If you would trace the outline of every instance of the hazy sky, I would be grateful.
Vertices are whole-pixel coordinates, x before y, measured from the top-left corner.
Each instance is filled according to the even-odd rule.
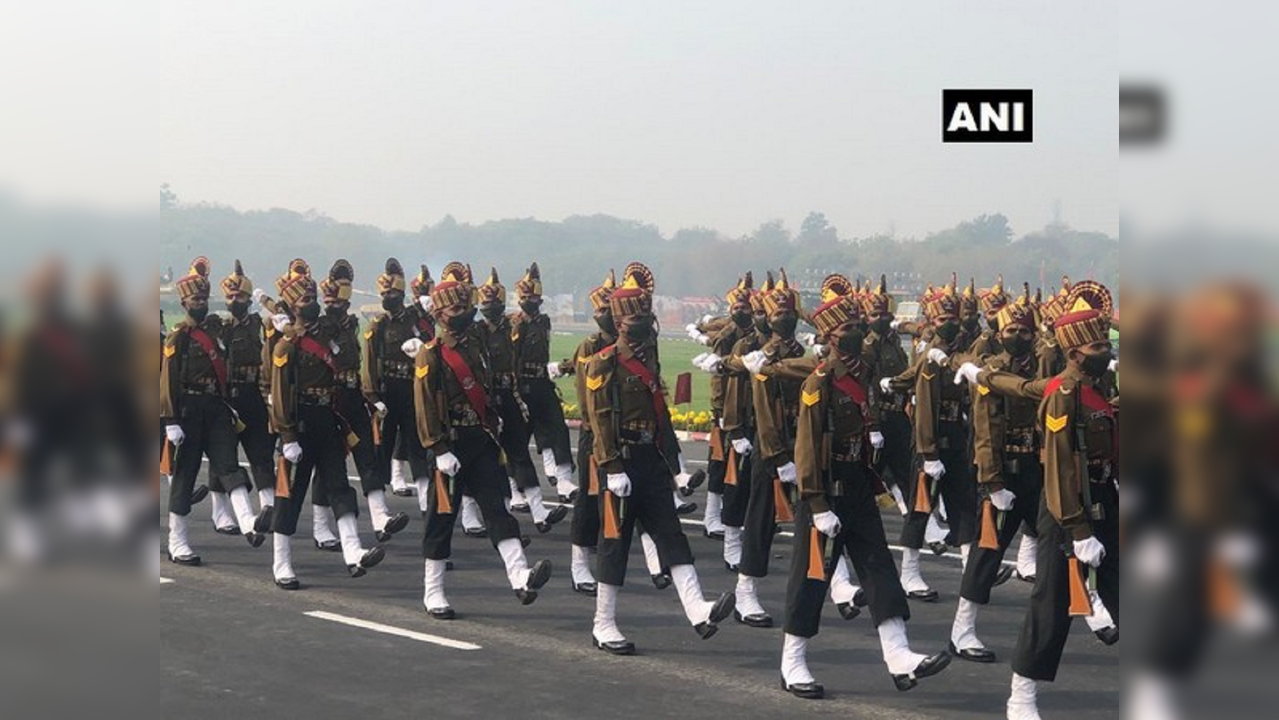
[[[169,181],[184,201],[214,201],[242,208],[317,209],[343,220],[412,230],[451,214],[461,221],[603,213],[653,222],[665,233],[696,224],[739,235],[774,217],[795,229],[808,210],[822,210],[846,237],[888,231],[917,236],[984,212],[1005,212],[1020,233],[1044,226],[1059,201],[1063,218],[1077,228],[1116,232],[1116,32],[1102,2],[616,2],[528,3],[460,2],[176,2],[27,3],[8,10],[0,38],[0,83],[6,93],[0,124],[0,181],[34,195],[71,194],[112,201],[154,197],[157,183]],[[1029,87],[1035,90],[1035,142],[1031,145],[941,145],[941,90],[946,87]]]

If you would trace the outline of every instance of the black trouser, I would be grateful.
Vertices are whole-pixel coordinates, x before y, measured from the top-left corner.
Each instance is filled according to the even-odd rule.
[[[276,436],[270,433],[267,408],[256,382],[231,383],[231,405],[245,426],[238,436],[238,441],[246,456],[255,489],[264,490],[273,488],[275,483],[273,464]]]
[[[584,429],[580,432],[578,447],[579,492],[574,503],[574,511],[570,529],[571,543],[577,546],[594,548],[598,546],[601,525],[600,512],[600,491],[607,486],[603,472],[596,468],[597,476],[595,484],[596,493],[592,494],[591,461],[593,450],[593,432]]]
[[[910,420],[903,410],[882,410],[879,429],[884,438],[884,445],[880,454],[880,476],[889,490],[895,485],[900,488],[905,496],[906,488],[911,482],[914,457],[913,430]]]
[[[338,417],[330,407],[301,402],[297,408],[298,442],[302,449],[302,458],[293,470],[287,498],[281,498],[278,492],[272,523],[272,532],[290,536],[296,532],[298,520],[305,503],[307,490],[314,476],[316,492],[325,495],[336,519],[359,514],[358,503],[354,489],[349,484],[346,465],[347,448],[344,428]]]
[[[180,423],[185,435],[185,441],[177,447],[175,469],[170,488],[169,511],[180,516],[186,516],[190,511],[190,498],[204,455],[209,458],[209,484],[211,491],[228,493],[237,488],[250,486],[248,474],[238,464],[236,431],[230,408],[218,395],[183,395]]]
[[[1072,536],[1060,526],[1049,512],[1044,498],[1040,504],[1038,519],[1039,535],[1036,580],[1012,662],[1014,672],[1030,679],[1044,681],[1055,680],[1063,651],[1070,633],[1072,618],[1069,613],[1069,563],[1066,551],[1073,548]],[[1106,556],[1096,572],[1098,594],[1115,621],[1119,619],[1119,550],[1118,489],[1111,483],[1091,483],[1092,502],[1101,504],[1105,518],[1091,523],[1094,535],[1105,546]],[[1081,565],[1086,573],[1087,566]]]
[[[707,493],[724,494],[724,482],[727,466],[728,449],[729,445],[726,433],[716,430],[711,433],[711,439],[708,444],[707,487]],[[725,459],[716,460],[714,457],[717,451],[716,444],[719,444],[718,450],[720,457]],[[716,412],[713,422],[718,424],[720,415]]]
[[[776,518],[776,505],[774,497],[774,481],[778,476],[776,463],[770,459],[755,458],[751,465],[751,475],[748,506],[745,516],[742,544],[742,557],[739,569],[742,574],[756,578],[767,577],[772,546],[777,527]],[[783,485],[785,492],[793,498],[792,485]]]
[[[1042,494],[1043,474],[1037,454],[1006,455],[1005,469],[1001,476],[1004,487],[1016,496],[1012,510],[1005,512],[994,510],[998,548],[993,550],[982,548],[978,542],[971,548],[961,583],[961,597],[975,603],[983,605],[989,603],[992,589],[1008,548],[1016,537],[1018,530],[1023,523],[1033,527],[1036,523]]]
[[[841,533],[833,539],[817,534],[824,565],[824,580],[810,579],[808,575],[813,535],[812,512],[804,501],[797,507],[794,552],[787,591],[785,633],[810,638],[818,633],[820,618],[829,586],[829,580],[841,553],[846,553],[868,602],[875,626],[893,617],[910,618],[909,608],[893,557],[888,547],[874,489],[865,474],[844,463],[842,469],[838,464],[833,472],[849,477],[842,497],[828,497],[831,510],[841,521]]]
[[[375,490],[385,490],[387,482],[384,476],[378,471],[378,446],[374,445],[372,419],[370,415],[362,392],[357,389],[343,388],[338,391],[336,406],[339,417],[346,424],[346,431],[354,434],[358,439],[357,444],[349,449],[361,483],[362,493],[366,497]],[[330,503],[324,486],[317,483],[312,492],[312,504],[323,507],[329,507]],[[309,462],[304,457],[299,467]]]
[[[494,398],[502,424],[499,440],[506,459],[506,473],[515,483],[520,491],[540,486],[536,467],[530,455],[529,444],[531,429],[514,391],[509,389],[499,389],[494,391]]]
[[[637,521],[654,540],[662,568],[692,564],[693,556],[671,498],[672,473],[665,459],[654,445],[628,445],[629,457],[623,460],[624,469],[631,482],[631,495],[623,500],[603,492],[606,486],[601,487],[600,503],[603,514],[602,502],[616,502],[621,524],[619,540],[600,536],[598,554],[598,582],[621,587],[624,583],[632,539]]]
[[[929,478],[926,483],[930,490],[930,503],[935,510],[939,496],[944,501],[949,532],[946,543],[957,548],[977,539],[977,496],[975,479],[966,448],[967,444],[967,430],[959,423],[942,422],[938,440],[939,458],[945,467],[945,473],[936,483]],[[923,546],[929,514],[914,511],[919,482],[917,478],[923,462],[921,456],[915,474],[902,490],[909,510],[901,534],[901,545],[917,550]]]
[[[561,401],[553,381],[546,378],[523,378],[521,382],[521,393],[529,410],[529,420],[538,451],[552,449],[557,465],[572,464],[573,460],[570,444],[570,436],[563,413]]]
[[[402,443],[414,480],[433,476],[434,466],[432,459],[419,440],[416,424],[416,414],[412,381],[392,378],[385,380],[383,392],[379,395],[387,408],[387,413],[382,419],[382,444],[377,450],[378,473],[382,487],[389,483],[390,479],[392,457],[398,440]]]
[[[445,476],[432,479],[427,499],[427,509],[424,514],[425,528],[422,543],[423,558],[435,560],[446,560],[451,556],[451,544],[454,526],[461,511],[461,499],[464,494],[474,499],[479,507],[488,536],[495,549],[502,540],[521,537],[518,522],[505,506],[510,497],[510,488],[500,462],[500,448],[490,435],[481,427],[461,427],[454,430],[455,436],[451,450],[461,464],[458,474],[451,479]],[[441,513],[438,483],[442,481],[446,484],[452,513]]]
[[[723,505],[721,518],[725,526],[739,528],[744,526],[751,493],[752,481],[754,452],[743,456],[734,456],[738,466],[736,475],[737,481],[735,485],[725,483]],[[727,478],[727,461],[725,467],[725,475]]]

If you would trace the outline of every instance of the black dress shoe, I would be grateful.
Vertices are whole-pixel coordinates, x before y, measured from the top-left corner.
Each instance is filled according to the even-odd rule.
[[[664,590],[670,587],[672,583],[672,579],[669,574],[661,573],[662,574],[651,575],[651,580],[654,586],[659,590]]]
[[[781,689],[803,699],[822,699],[824,696],[824,687],[819,683],[814,682],[810,683],[799,683],[793,684],[787,683],[784,677],[781,680]]]
[[[530,506],[526,503],[512,503],[510,507],[511,512],[527,514],[530,513]]]
[[[725,567],[727,571],[731,573],[735,573],[735,574],[739,572],[739,565],[730,564],[725,560]]]
[[[334,552],[339,552],[341,549],[341,545],[339,541],[335,539],[329,539],[331,540],[319,541],[314,541],[316,548],[323,551]]]
[[[258,548],[265,542],[266,536],[264,533],[255,531],[247,533],[244,537],[251,547]]]
[[[547,518],[543,521],[535,523],[537,529],[540,533],[544,534],[550,531],[553,527],[564,519],[568,512],[568,507],[561,505],[550,510]]]
[[[477,529],[467,528],[462,528],[465,536],[475,538],[487,538],[487,529],[483,527]]]
[[[939,542],[932,542],[928,543],[928,546],[933,553],[938,556],[945,555],[950,547],[944,542],[937,541]]]
[[[264,534],[270,532],[272,525],[274,510],[273,506],[264,506],[255,519],[253,528],[255,533]]]
[[[433,619],[446,621],[455,619],[456,615],[454,610],[448,606],[440,608],[424,608],[427,615]]]
[[[707,475],[705,470],[699,469],[692,474],[688,482],[685,486],[679,488],[679,493],[684,497],[690,497],[698,487],[699,487],[705,482]]]
[[[721,622],[733,614],[735,607],[735,594],[731,592],[725,592],[719,597],[712,607],[708,621],[696,624],[693,628],[703,640],[709,639],[717,633]]]
[[[575,489],[567,495],[559,494],[558,497],[560,503],[567,504],[573,504],[579,495],[579,489]]]
[[[543,559],[534,564],[530,571],[530,575],[526,587],[514,591],[523,606],[531,604],[538,598],[538,590],[548,582],[552,573],[552,564],[550,560]]]
[[[989,664],[996,662],[996,654],[991,650],[984,648],[968,648],[959,650],[952,641],[949,645],[950,654],[965,660],[976,663]]]
[[[858,587],[853,598],[853,605],[858,608],[863,608],[868,606],[868,601],[864,589]]]
[[[1013,577],[1019,580],[1030,584],[1034,584],[1036,580],[1036,575],[1024,575],[1018,571],[1014,571]]]
[[[842,618],[847,621],[857,618],[861,613],[861,609],[853,603],[837,603],[836,608]]]
[[[1011,566],[1006,566],[1001,566],[1001,567],[997,573],[992,587],[997,587],[1002,585],[1012,578],[1014,570]]]
[[[186,566],[201,566],[201,557],[192,553],[176,556],[167,553],[170,561],[175,564]]]
[[[408,486],[403,488],[393,489],[391,491],[393,495],[400,497],[412,497],[414,494],[414,490]]]
[[[635,655],[635,647],[633,643],[629,641],[619,641],[601,642],[592,635],[592,639],[594,647],[613,655]]]
[[[931,603],[933,602],[937,602],[939,598],[939,593],[932,589],[924,591],[911,591],[907,593],[908,599]]]
[[[450,571],[454,570],[454,564],[452,560],[446,560],[445,570]]]
[[[946,651],[925,658],[910,674],[891,675],[898,691],[907,691],[917,686],[917,680],[936,675],[946,668],[951,663],[951,657]]]
[[[725,534],[723,530],[717,530],[713,531],[704,529],[704,537],[720,541],[724,541]]]
[[[1100,629],[1094,632],[1095,636],[1106,646],[1111,646],[1117,643],[1119,639],[1119,632],[1117,626],[1110,626]]]
[[[368,570],[379,564],[385,557],[385,550],[380,546],[375,546],[364,553],[358,564],[347,566],[352,579],[364,576]]]
[[[198,504],[208,497],[209,493],[209,489],[207,485],[201,485],[194,488],[191,494],[190,503],[192,505]]]
[[[773,618],[766,613],[762,613],[745,616],[734,610],[733,615],[736,621],[741,624],[756,628],[769,628],[773,627]]]
[[[397,512],[391,515],[388,520],[383,529],[376,532],[375,536],[378,542],[388,542],[395,534],[404,530],[409,523],[409,517],[407,513]]]
[[[222,535],[233,536],[238,536],[242,534],[238,526],[232,525],[233,526],[221,527],[215,527],[215,533]]]
[[[300,589],[300,582],[295,578],[288,578],[284,579],[275,579],[274,582],[277,587],[283,590],[290,591],[295,591]]]
[[[574,592],[592,597],[597,596],[597,584],[594,582],[585,582],[581,583],[573,582],[572,587]]]
[[[526,548],[530,546],[532,541],[530,537],[526,536],[521,536],[520,539],[522,548]]]
[[[696,512],[698,508],[698,503],[683,503],[676,507],[676,511],[677,515],[688,515]]]

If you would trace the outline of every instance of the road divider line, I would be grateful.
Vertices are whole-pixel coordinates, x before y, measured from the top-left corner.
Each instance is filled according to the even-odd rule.
[[[389,635],[396,636],[437,645],[457,650],[472,651],[483,649],[479,645],[404,629],[396,627],[322,611],[311,611],[303,614],[309,617]]]
[[[168,578],[160,577],[159,580],[161,585],[166,584],[172,584],[176,581]]]

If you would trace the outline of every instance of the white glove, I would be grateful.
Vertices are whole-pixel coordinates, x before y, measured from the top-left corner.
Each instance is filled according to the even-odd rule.
[[[185,439],[185,434],[180,425],[174,424],[165,425],[165,434],[169,442],[175,445],[180,445]]]
[[[429,294],[424,294],[418,298],[418,303],[424,312],[429,313],[433,310],[433,302]]]
[[[1117,372],[1118,366],[1118,359],[1112,359],[1108,365],[1108,370],[1113,373]]]
[[[698,369],[702,369],[702,364],[711,353],[704,352],[692,357],[691,364]]]
[[[631,493],[631,481],[628,475],[624,472],[615,474],[611,473],[607,474],[607,486],[609,491],[615,495],[622,498],[629,497]]]
[[[457,457],[452,452],[447,452],[442,454],[437,454],[435,459],[437,469],[446,476],[454,476],[460,471],[461,465]]]
[[[878,431],[871,431],[869,434],[869,439],[873,448],[878,449],[882,449],[884,445],[884,437],[882,433]]]
[[[944,475],[946,471],[944,464],[939,460],[925,460],[923,467],[925,474],[932,479],[938,479]]]
[[[738,455],[744,456],[750,454],[753,448],[753,447],[749,439],[745,438],[731,440],[731,445]]]
[[[262,301],[266,296],[265,291],[261,288],[255,288],[251,294],[251,298],[254,303],[261,305]]]
[[[888,394],[892,392],[891,385],[891,377],[883,377],[879,382],[879,387],[883,393]]]
[[[282,450],[282,454],[288,462],[296,464],[301,458],[303,453],[300,444],[296,442],[290,442],[283,445]]]
[[[890,322],[890,329],[896,331],[899,327],[902,321],[895,319]]]
[[[283,313],[278,313],[270,317],[273,326],[277,332],[284,332],[286,328],[290,326],[291,322],[288,316]]]
[[[813,515],[813,524],[820,533],[829,538],[833,538],[838,536],[842,528],[839,518],[832,511],[826,511]]]
[[[805,345],[812,346],[816,343],[816,335],[813,333],[798,333],[795,338]]]
[[[715,374],[719,372],[722,365],[722,357],[714,353],[708,353],[704,359],[700,367],[707,373]]]
[[[927,359],[932,362],[940,366],[945,366],[949,358],[949,356],[943,351],[937,348],[930,348],[927,352]]]
[[[707,335],[701,332],[695,324],[688,324],[685,328],[689,338],[696,342],[703,344],[707,344]]]
[[[813,357],[821,357],[825,352],[827,346],[817,343],[813,343],[811,346]]]
[[[961,384],[965,381],[972,385],[978,384],[978,374],[981,368],[970,362],[964,362],[956,373],[954,381],[956,385]]]
[[[562,377],[562,373],[558,362],[549,362],[546,367],[547,367],[548,377],[553,380]]]
[[[752,375],[758,374],[763,367],[768,363],[768,359],[765,353],[761,350],[756,350],[742,357],[742,361],[748,370]]]
[[[921,339],[922,340],[917,341],[915,347],[916,353],[925,353],[928,348],[927,342]]]
[[[388,411],[386,404],[382,401],[377,401],[374,405],[376,412],[379,416],[385,416]]]
[[[423,341],[417,338],[410,338],[401,345],[401,351],[410,358],[415,358],[418,353],[424,344]]]
[[[1105,555],[1105,549],[1101,542],[1094,537],[1090,537],[1083,540],[1077,540],[1073,542],[1073,547],[1074,555],[1082,562],[1093,567],[1099,567],[1103,560]]]
[[[778,467],[778,476],[782,483],[793,484],[797,482],[797,470],[794,462],[789,462],[784,465]]]
[[[700,323],[704,324],[709,322],[714,319],[714,315],[707,313],[709,314],[704,314],[700,320]]]
[[[994,492],[990,493],[990,499],[994,507],[998,510],[1006,512],[1012,509],[1016,498],[1015,494],[1008,489],[1004,488]]]

